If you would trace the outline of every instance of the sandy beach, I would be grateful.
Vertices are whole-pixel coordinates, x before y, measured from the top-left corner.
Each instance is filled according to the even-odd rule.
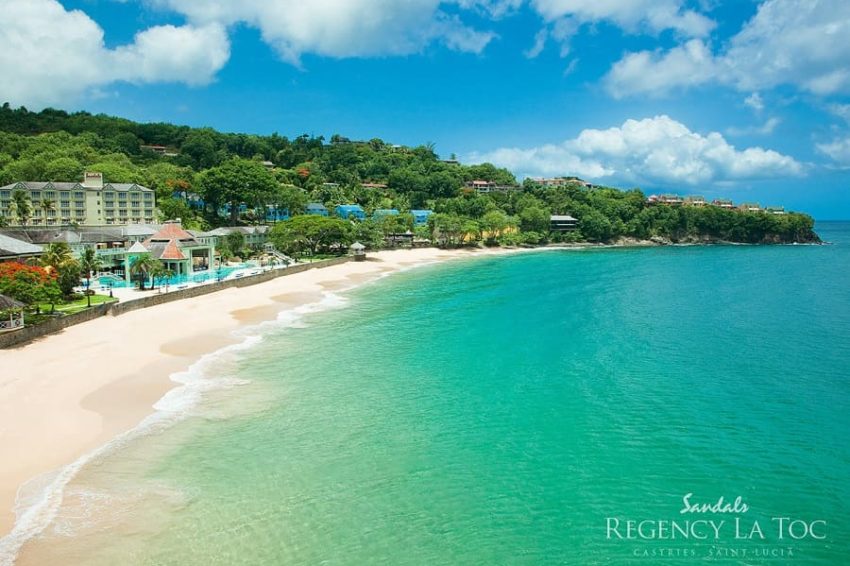
[[[245,288],[236,288],[127,313],[118,317],[108,316],[67,329],[19,348],[0,352],[0,360],[6,370],[0,377],[0,507],[0,538],[9,534],[15,525],[15,503],[19,488],[33,478],[62,468],[133,427],[154,411],[153,405],[177,384],[169,378],[173,373],[184,370],[203,355],[239,341],[233,332],[242,326],[274,319],[281,311],[320,300],[324,292],[341,290],[376,279],[383,274],[437,261],[494,253],[485,251],[421,249],[373,253],[367,262],[349,263],[295,274]]]

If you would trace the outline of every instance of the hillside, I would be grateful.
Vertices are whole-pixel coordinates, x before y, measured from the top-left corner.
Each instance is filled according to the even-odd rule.
[[[358,203],[369,213],[377,209],[429,209],[435,212],[428,226],[419,228],[421,236],[441,236],[440,241],[451,244],[458,234],[471,234],[467,240],[489,239],[491,243],[513,244],[587,240],[605,242],[621,238],[656,239],[674,242],[723,241],[753,243],[817,242],[812,218],[799,212],[779,215],[717,208],[652,205],[639,189],[625,191],[602,187],[589,189],[577,183],[559,187],[543,187],[527,179],[520,188],[512,172],[487,164],[467,166],[452,160],[442,161],[431,146],[399,147],[377,139],[355,142],[337,135],[328,140],[304,135],[291,139],[275,134],[268,136],[222,133],[209,128],[193,128],[162,123],[144,124],[108,116],[66,112],[49,109],[37,113],[4,105],[0,110],[0,186],[23,180],[66,181],[79,179],[85,170],[101,171],[108,182],[136,182],[155,189],[162,219],[181,218],[187,225],[203,228],[236,222],[262,222],[269,206],[297,215],[312,201],[331,207],[344,203]],[[578,232],[549,233],[549,214],[568,214],[579,220]],[[465,185],[477,179],[517,189],[481,194]],[[382,229],[370,219],[360,230],[362,237],[378,245]],[[206,206],[193,206],[195,196],[203,200]],[[411,227],[413,222],[402,216],[401,221]]]

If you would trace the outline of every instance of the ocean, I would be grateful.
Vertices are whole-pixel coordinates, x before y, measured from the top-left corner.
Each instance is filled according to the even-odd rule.
[[[850,548],[850,316],[850,223],[821,223],[816,227],[827,246],[725,246],[543,251],[448,262],[409,270],[343,293],[329,293],[323,302],[246,331],[244,344],[205,358],[180,378],[190,385],[162,401],[160,418],[84,466],[66,488],[63,507],[35,544],[36,556],[62,564],[195,565],[682,564],[712,562],[731,564],[847,564]]]

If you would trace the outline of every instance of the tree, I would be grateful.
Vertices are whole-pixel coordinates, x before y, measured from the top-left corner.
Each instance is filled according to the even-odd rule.
[[[223,241],[225,248],[229,250],[232,254],[241,256],[242,252],[245,247],[245,237],[243,233],[238,231],[234,231],[224,235]]]
[[[150,254],[143,254],[134,258],[130,266],[130,273],[133,278],[138,280],[140,290],[145,290],[145,283],[152,273],[156,272],[162,264],[159,260],[154,259]]]
[[[519,215],[520,227],[523,232],[535,232],[542,234],[549,231],[550,223],[550,213],[539,206],[532,205],[523,209]]]
[[[40,261],[42,265],[50,272],[55,274],[58,284],[63,296],[71,296],[75,287],[79,284],[81,272],[80,264],[74,258],[69,245],[64,242],[57,242],[46,245]]]
[[[351,242],[351,224],[341,219],[314,215],[306,215],[295,217],[275,225],[270,232],[270,239],[278,249],[288,253],[301,253],[306,252],[314,256],[320,249],[329,250],[333,248],[347,247]]]
[[[91,293],[90,284],[92,273],[98,271],[101,265],[100,259],[93,247],[87,247],[82,253],[79,261],[80,267],[86,280],[86,288],[87,306],[91,308]]]
[[[20,225],[25,226],[31,217],[32,213],[32,205],[29,199],[28,193],[20,189],[17,189],[12,192],[12,202],[14,205],[15,214]]]
[[[219,166],[205,171],[200,175],[198,185],[201,193],[208,203],[212,204],[215,210],[226,204],[230,206],[230,222],[235,225],[238,221],[240,205],[244,203],[252,207],[265,207],[266,203],[272,200],[275,192],[278,188],[278,183],[273,174],[266,169],[262,164],[254,161],[234,158],[224,162]]]
[[[15,262],[0,263],[0,294],[6,295],[29,306],[35,306],[37,311],[40,302],[48,302],[52,305],[62,296],[56,280],[56,276],[43,267],[37,266],[31,266]]]

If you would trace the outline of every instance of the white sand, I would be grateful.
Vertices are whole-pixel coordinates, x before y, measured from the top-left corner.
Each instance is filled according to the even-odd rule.
[[[134,426],[153,411],[152,405],[176,384],[168,376],[185,369],[204,354],[237,341],[232,332],[240,326],[273,319],[281,310],[318,300],[324,291],[342,288],[374,279],[382,273],[437,261],[486,253],[480,252],[422,249],[371,253],[370,260],[306,271],[248,287],[236,288],[140,310],[117,317],[108,316],[70,328],[17,349],[0,351],[0,484],[0,537],[10,532],[15,522],[14,505],[19,487],[32,478],[66,466]]]

